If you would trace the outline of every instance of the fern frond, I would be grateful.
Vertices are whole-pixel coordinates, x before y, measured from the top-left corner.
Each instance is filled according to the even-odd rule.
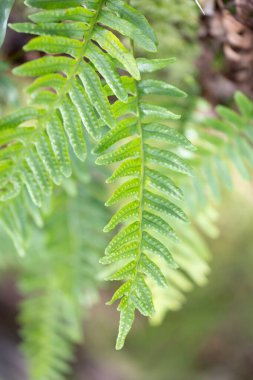
[[[118,67],[122,66],[134,79],[139,79],[140,73],[133,55],[122,43],[116,35],[119,33],[132,39],[146,50],[155,51],[157,42],[153,32],[146,20],[138,11],[121,1],[90,0],[66,1],[45,1],[27,0],[26,5],[41,9],[30,16],[31,22],[13,24],[12,28],[19,32],[38,35],[25,45],[25,51],[40,51],[46,55],[22,65],[14,70],[17,75],[35,77],[34,81],[28,88],[30,99],[30,105],[0,119],[1,150],[0,157],[0,201],[5,201],[16,196],[25,185],[33,201],[37,206],[41,206],[45,197],[52,192],[52,183],[60,184],[63,177],[69,177],[72,171],[69,150],[69,145],[80,160],[85,160],[87,135],[96,141],[102,135],[101,123],[114,128],[116,121],[104,86],[107,84],[115,97],[124,103],[128,101],[128,92],[118,72]]]
[[[82,322],[90,307],[98,298],[97,293],[98,281],[97,274],[99,270],[98,260],[106,245],[106,238],[102,231],[102,227],[107,217],[101,201],[94,196],[98,183],[84,186],[76,185],[77,194],[71,198],[62,191],[55,196],[48,215],[44,217],[45,225],[43,229],[30,228],[33,238],[28,249],[29,254],[25,256],[22,262],[19,286],[24,298],[21,304],[21,309],[19,320],[21,325],[22,349],[28,364],[29,378],[40,380],[48,380],[65,379],[70,370],[70,364],[74,359],[74,345],[80,344],[83,338]],[[96,235],[96,239],[89,238]]]
[[[219,232],[216,226],[217,216],[217,204],[221,198],[223,190],[233,190],[234,169],[238,172],[243,179],[249,179],[252,172],[253,156],[252,151],[253,141],[252,130],[253,102],[243,94],[239,92],[235,94],[235,101],[239,113],[223,106],[217,107],[217,117],[208,119],[201,122],[193,120],[189,125],[188,132],[192,131],[191,123],[194,123],[194,134],[198,133],[193,142],[199,149],[188,158],[197,175],[193,177],[182,177],[179,182],[185,194],[185,202],[194,224],[186,229],[178,225],[177,230],[180,240],[180,244],[174,245],[169,244],[169,248],[175,253],[180,269],[174,272],[167,268],[165,275],[168,282],[168,286],[165,290],[152,284],[152,289],[154,293],[155,313],[151,319],[151,323],[160,323],[167,311],[179,308],[185,299],[184,293],[192,288],[193,284],[201,285],[205,284],[209,270],[210,253],[207,245],[198,230],[201,230],[202,234],[211,238],[216,238]]]
[[[189,160],[195,168],[197,175],[190,181],[185,181],[182,185],[184,189],[188,189],[186,197],[186,201],[189,209],[193,217],[202,209],[212,201],[217,203],[221,198],[222,189],[229,190],[233,189],[233,171],[237,171],[244,180],[249,180],[252,174],[253,156],[253,152],[252,148],[253,144],[252,128],[253,106],[252,101],[239,91],[235,96],[235,102],[239,112],[234,111],[226,107],[222,106],[217,106],[217,118],[211,118],[195,124],[195,133],[197,133],[194,143],[200,148],[197,151]],[[191,130],[191,126],[189,126],[189,134]]]
[[[154,312],[152,293],[146,279],[152,279],[160,286],[166,286],[166,280],[162,270],[163,265],[157,265],[157,259],[161,258],[171,269],[177,269],[178,265],[168,248],[167,238],[175,239],[175,234],[171,225],[172,218],[187,223],[187,217],[176,202],[183,197],[181,191],[171,178],[176,174],[184,174],[191,175],[191,167],[177,154],[177,147],[183,147],[190,150],[194,149],[190,142],[174,129],[167,126],[164,122],[180,118],[165,108],[147,103],[146,96],[150,94],[176,96],[186,96],[183,92],[161,81],[144,80],[137,83],[133,77],[127,81],[132,82],[131,89],[132,95],[127,106],[118,100],[114,106],[114,115],[119,120],[118,125],[110,130],[96,145],[95,153],[100,154],[96,161],[98,165],[106,165],[121,162],[107,182],[122,180],[106,204],[110,206],[123,201],[123,204],[105,227],[105,231],[109,231],[121,225],[123,226],[109,244],[104,257],[101,261],[105,264],[115,264],[116,272],[109,276],[109,280],[123,280],[124,284],[118,289],[112,298],[111,302],[121,299],[118,309],[121,313],[119,331],[116,348],[121,349],[133,322],[136,309],[145,316],[152,316]],[[169,60],[152,60],[138,59],[138,66],[141,72],[150,72],[163,67],[168,64]]]

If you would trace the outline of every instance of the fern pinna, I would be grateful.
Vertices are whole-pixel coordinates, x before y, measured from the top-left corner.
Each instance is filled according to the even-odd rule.
[[[110,280],[126,280],[113,297],[112,302],[121,298],[119,308],[121,315],[117,349],[121,348],[134,319],[136,309],[146,316],[151,316],[154,310],[151,291],[145,279],[150,277],[161,286],[166,286],[166,280],[157,261],[160,256],[173,270],[178,267],[167,247],[168,238],[177,238],[169,222],[172,217],[184,222],[188,219],[177,203],[182,199],[183,194],[171,177],[178,174],[191,174],[191,169],[179,156],[179,148],[194,149],[189,141],[174,129],[167,126],[165,121],[180,118],[165,108],[147,103],[144,99],[147,95],[184,96],[183,92],[161,81],[146,79],[141,80],[141,74],[150,73],[167,66],[172,61],[165,59],[159,60],[135,59],[132,51],[126,48],[112,30],[129,38],[133,43],[150,52],[156,51],[156,38],[144,16],[121,0],[77,0],[61,1],[27,0],[25,4],[42,9],[37,13],[30,15],[31,23],[13,24],[12,28],[19,32],[39,35],[27,43],[24,49],[28,51],[38,50],[47,55],[26,63],[15,69],[17,75],[37,77],[28,88],[30,105],[0,120],[1,141],[0,164],[1,185],[0,198],[2,202],[17,196],[25,184],[32,201],[40,207],[46,197],[52,193],[53,183],[60,184],[63,178],[71,175],[71,151],[81,160],[85,160],[88,137],[95,145],[94,152],[100,155],[96,162],[102,166],[123,161],[108,181],[113,182],[126,176],[131,177],[119,186],[107,203],[112,205],[120,201],[127,201],[113,217],[105,229],[109,231],[121,224],[126,224],[109,244],[103,262],[118,266],[116,273],[111,276]],[[116,148],[106,153],[116,143]]]
[[[166,279],[160,268],[156,263],[156,256],[161,257],[171,268],[176,269],[178,266],[169,250],[166,242],[168,238],[175,239],[176,236],[171,226],[171,218],[175,218],[183,222],[187,222],[187,218],[183,211],[176,204],[173,200],[179,201],[182,197],[182,192],[172,180],[173,172],[183,174],[191,174],[191,169],[173,150],[179,146],[188,149],[193,149],[191,143],[174,129],[167,126],[163,122],[180,118],[165,108],[147,103],[144,98],[148,95],[176,96],[180,97],[185,95],[182,91],[162,81],[145,79],[138,82],[133,78],[126,77],[121,79],[127,83],[131,94],[127,105],[119,101],[115,102],[112,108],[115,116],[118,120],[117,126],[111,129],[100,141],[96,146],[95,153],[100,154],[96,162],[101,165],[106,165],[123,161],[106,182],[112,182],[128,177],[114,192],[106,204],[110,206],[122,201],[124,203],[106,226],[104,231],[109,231],[124,223],[123,227],[111,241],[106,250],[106,254],[102,260],[104,264],[117,264],[115,273],[110,276],[108,280],[125,280],[124,284],[116,291],[110,303],[120,299],[119,310],[121,314],[119,333],[116,346],[117,350],[122,347],[133,322],[136,309],[145,316],[152,316],[154,310],[151,291],[146,282],[145,278],[151,278],[161,286],[166,286]],[[167,66],[170,60],[155,60],[137,59],[138,67],[141,73],[154,71]]]

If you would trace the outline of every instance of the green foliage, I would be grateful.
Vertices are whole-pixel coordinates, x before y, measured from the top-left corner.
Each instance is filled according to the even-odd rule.
[[[192,120],[188,127],[188,133],[192,133],[194,127],[194,143],[198,148],[196,152],[189,159],[190,163],[195,167],[196,176],[189,182],[186,181],[183,185],[185,191],[189,212],[194,216],[198,211],[212,202],[219,202],[222,196],[222,190],[233,190],[233,172],[237,171],[240,176],[245,180],[250,180],[253,162],[252,146],[253,142],[252,127],[253,108],[252,101],[239,91],[235,96],[235,102],[239,113],[227,107],[219,106],[216,109],[218,118],[205,118],[202,120]]]
[[[152,323],[159,323],[167,311],[179,308],[194,284],[201,285],[206,283],[209,270],[210,253],[199,229],[212,236],[217,232],[214,223],[216,216],[213,199],[220,196],[220,182],[230,189],[232,183],[231,164],[248,180],[253,161],[252,150],[253,138],[252,131],[253,103],[239,92],[235,97],[239,113],[224,107],[217,107],[218,118],[199,117],[202,111],[191,114],[197,99],[192,95],[187,102],[188,110],[182,123],[189,140],[178,130],[180,116],[169,109],[177,109],[185,96],[184,92],[160,79],[166,75],[157,75],[157,71],[167,68],[175,59],[149,58],[149,54],[157,51],[157,38],[143,14],[122,0],[25,0],[26,6],[40,9],[30,14],[30,22],[17,23],[10,26],[17,32],[35,35],[24,47],[25,52],[39,51],[39,58],[29,61],[14,69],[15,75],[35,78],[27,87],[28,104],[0,119],[0,223],[12,240],[19,254],[6,261],[4,257],[11,249],[8,242],[1,249],[0,271],[13,264],[20,270],[19,287],[25,298],[21,306],[20,320],[23,342],[23,351],[27,359],[31,379],[42,380],[64,379],[73,356],[73,346],[81,342],[83,311],[87,313],[90,305],[96,298],[96,289],[100,281],[99,261],[107,266],[108,280],[122,282],[109,303],[119,302],[120,322],[116,348],[121,349],[134,320],[136,311],[150,318]],[[135,0],[133,4],[149,16],[153,15],[162,43],[178,23],[184,27],[179,32],[193,42],[196,23],[196,7],[193,1],[190,7],[193,17],[189,17],[185,3],[170,25],[164,11],[167,6],[171,13],[178,1],[161,0],[156,2]],[[101,194],[108,192],[103,183],[104,176],[114,189],[105,206],[118,206],[114,214],[102,207]],[[98,172],[90,165],[90,150],[97,156],[96,163],[104,168]],[[180,56],[187,44],[176,43],[172,50],[180,49]],[[105,223],[104,232],[110,232],[110,243],[102,232]],[[161,25],[164,21],[169,25],[165,32]],[[135,58],[136,50],[141,53],[141,58]],[[181,72],[181,66],[177,64],[175,71]],[[187,213],[193,223],[189,226]],[[186,14],[191,22],[185,23]],[[88,154],[88,164],[83,164]],[[167,49],[166,41],[161,50]]]
[[[124,280],[124,284],[116,291],[110,303],[121,299],[118,309],[121,313],[119,333],[116,348],[120,349],[123,345],[127,334],[133,322],[135,309],[145,316],[152,316],[154,309],[151,290],[147,285],[145,278],[151,278],[160,286],[166,286],[166,280],[159,266],[155,262],[156,256],[161,257],[173,270],[178,267],[171,253],[167,248],[166,239],[170,238],[175,239],[175,234],[171,225],[174,218],[187,223],[187,217],[174,200],[179,201],[183,198],[182,192],[173,181],[173,173],[191,174],[191,169],[173,150],[179,147],[194,149],[190,142],[174,129],[167,126],[164,122],[180,118],[163,107],[148,104],[146,97],[150,95],[177,96],[186,96],[183,92],[162,81],[144,79],[138,83],[133,79],[126,78],[132,94],[127,107],[117,102],[113,106],[116,110],[115,115],[119,120],[116,127],[112,128],[100,141],[96,146],[95,152],[100,154],[97,163],[103,165],[121,162],[107,182],[129,178],[118,186],[105,205],[110,206],[123,201],[124,205],[120,208],[105,227],[105,231],[110,231],[123,223],[123,227],[112,240],[106,250],[106,255],[101,261],[105,264],[120,263],[113,274],[109,278],[109,280]],[[167,61],[146,61],[137,59],[139,70],[142,72],[160,69]]]
[[[192,94],[193,88],[193,82],[191,77],[195,72],[195,62],[199,53],[199,47],[197,43],[198,30],[199,26],[199,12],[198,8],[193,0],[186,1],[184,0],[131,0],[131,4],[144,13],[149,20],[152,21],[152,26],[156,32],[159,43],[158,57],[167,57],[168,55],[177,57],[177,64],[172,66],[161,74],[163,78],[168,78],[169,82],[173,77],[173,82],[188,89]],[[184,103],[185,108],[193,99],[189,97]]]
[[[68,147],[69,143],[78,158],[84,160],[86,156],[86,147],[87,135],[96,141],[101,134],[101,121],[112,128],[116,123],[100,76],[101,74],[114,95],[123,102],[127,102],[127,91],[117,71],[117,67],[120,63],[134,78],[139,79],[140,75],[137,65],[132,55],[112,32],[102,26],[112,26],[112,20],[119,19],[113,26],[116,31],[137,39],[140,45],[151,51],[155,50],[156,39],[143,16],[120,1],[116,5],[111,1],[98,0],[93,2],[85,1],[61,2],[27,1],[27,5],[43,8],[40,12],[30,15],[32,23],[13,24],[12,28],[20,32],[38,34],[23,48],[27,51],[39,50],[50,54],[24,64],[14,70],[17,75],[37,77],[27,91],[31,94],[30,105],[7,116],[0,121],[1,139],[1,195],[0,200],[5,201],[18,195],[23,185],[25,185],[34,203],[40,207],[45,197],[52,193],[52,183],[60,184],[63,177],[69,177],[71,173],[71,163]],[[84,3],[88,8],[78,6]]]
[[[170,250],[174,252],[174,256],[180,268],[176,271],[168,267],[163,269],[166,280],[168,285],[165,287],[158,287],[155,283],[151,283],[154,302],[155,313],[151,318],[151,323],[155,325],[160,324],[166,315],[168,311],[174,311],[180,309],[186,298],[185,294],[193,290],[194,285],[201,286],[205,285],[208,280],[208,276],[210,272],[210,268],[209,264],[211,259],[211,252],[205,240],[197,227],[193,225],[187,226],[188,227],[177,225],[178,236],[180,240],[177,244],[170,243],[168,246]],[[201,216],[201,221],[212,223],[212,210],[208,209]],[[162,266],[162,262],[158,264]]]
[[[252,156],[252,130],[253,102],[243,94],[239,92],[235,96],[235,102],[239,112],[232,111],[229,107],[217,106],[217,117],[207,118],[202,116],[203,121],[197,119],[201,113],[197,113],[196,117],[192,117],[186,128],[186,133],[191,135],[197,150],[188,157],[187,161],[194,169],[195,176],[189,177],[182,177],[179,183],[185,194],[186,209],[191,218],[193,224],[187,228],[178,224],[177,229],[180,243],[176,245],[168,242],[168,248],[172,251],[180,269],[175,272],[168,267],[165,271],[165,275],[168,285],[165,289],[151,283],[155,309],[155,313],[151,319],[154,324],[161,322],[168,310],[177,310],[185,300],[184,293],[192,290],[193,284],[201,286],[205,284],[210,270],[209,265],[211,254],[208,247],[199,230],[206,235],[213,238],[219,233],[215,224],[217,219],[217,206],[221,199],[224,191],[231,191],[233,187],[233,179],[235,170],[245,180],[251,179],[253,163]],[[205,107],[201,107],[201,112],[205,113]]]
[[[73,358],[75,344],[79,344],[82,339],[82,324],[84,317],[87,317],[88,310],[97,298],[96,290],[99,284],[97,276],[99,269],[99,257],[103,251],[106,244],[105,236],[102,232],[102,227],[107,217],[102,203],[97,198],[96,193],[100,185],[94,181],[93,184],[70,183],[72,190],[72,197],[63,191],[57,192],[52,203],[48,208],[44,217],[44,227],[40,229],[30,226],[30,243],[27,249],[27,254],[18,265],[21,274],[18,287],[25,298],[21,305],[19,320],[21,325],[22,349],[28,363],[29,374],[31,379],[63,379],[70,369],[69,365]],[[89,239],[96,234],[96,239]]]
[[[22,195],[23,208],[17,198],[4,209],[2,222],[11,237],[13,242],[17,244],[22,257],[13,254],[13,249],[6,235],[1,235],[0,268],[1,272],[11,269],[18,273],[18,283],[19,289],[24,298],[20,307],[19,323],[21,327],[22,351],[27,361],[30,379],[64,379],[70,370],[76,344],[80,344],[83,339],[82,325],[83,321],[88,315],[89,309],[98,299],[97,288],[101,286],[101,280],[98,275],[100,270],[99,258],[104,250],[107,242],[106,235],[101,231],[109,215],[100,198],[100,193],[103,177],[102,173],[92,170],[93,176],[92,180],[83,174],[74,159],[74,178],[63,183],[64,190],[57,190],[49,203],[41,210],[37,210],[26,191]],[[31,216],[36,220],[37,228],[31,221]],[[25,247],[21,253],[19,249],[25,242]],[[89,238],[96,235],[96,239]]]
[[[83,2],[53,2],[29,0],[26,5],[42,8],[40,12],[30,15],[31,23],[12,24],[12,28],[19,32],[39,35],[23,47],[27,51],[38,50],[50,54],[24,64],[14,70],[17,75],[37,77],[27,89],[31,96],[29,105],[4,118],[0,122],[2,133],[2,180],[1,200],[5,201],[17,196],[25,185],[32,200],[39,207],[53,191],[52,183],[61,184],[63,176],[71,176],[71,163],[68,145],[80,160],[85,160],[86,146],[83,128],[93,141],[98,141],[94,151],[101,154],[124,138],[129,140],[114,151],[100,155],[96,162],[101,165],[124,161],[111,177],[111,181],[126,175],[125,168],[131,179],[122,184],[108,201],[108,206],[130,197],[133,201],[124,205],[107,225],[106,230],[114,229],[117,225],[130,219],[131,223],[115,236],[108,247],[104,261],[111,262],[132,258],[131,262],[120,268],[110,279],[130,279],[124,287],[125,291],[119,308],[122,313],[117,348],[121,348],[133,321],[135,307],[144,315],[149,316],[153,313],[152,295],[145,282],[145,276],[153,278],[163,287],[166,283],[164,276],[149,254],[160,256],[173,268],[178,268],[165,244],[159,241],[160,235],[175,235],[169,221],[171,217],[186,222],[187,218],[183,212],[170,198],[181,199],[182,193],[170,178],[161,172],[166,169],[178,173],[190,174],[191,170],[173,150],[176,145],[192,149],[191,144],[173,129],[162,123],[167,120],[174,120],[180,117],[160,106],[147,103],[142,99],[149,95],[184,96],[183,92],[161,81],[148,79],[140,81],[140,73],[152,72],[167,66],[170,60],[159,60],[135,59],[133,55],[108,28],[112,29],[132,39],[134,43],[151,52],[156,51],[156,37],[144,17],[134,9],[122,2],[103,1],[85,2],[86,7],[79,7]],[[13,224],[11,217],[2,219],[10,235],[14,238],[12,225],[8,228],[7,218]],[[131,76],[118,76],[117,67],[127,70]],[[111,106],[108,98],[115,95],[116,99]],[[111,130],[101,138],[103,131],[108,126]],[[21,253],[26,250],[16,243]],[[162,150],[158,147],[159,143],[165,146]]]

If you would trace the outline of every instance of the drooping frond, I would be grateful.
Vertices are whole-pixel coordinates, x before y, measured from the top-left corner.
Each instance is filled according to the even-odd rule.
[[[25,185],[34,203],[39,206],[43,203],[44,198],[52,193],[52,183],[60,184],[64,176],[69,177],[71,173],[70,146],[81,161],[86,158],[86,134],[96,141],[100,136],[102,123],[110,127],[115,127],[115,119],[104,86],[105,82],[110,88],[113,95],[123,103],[128,101],[127,89],[117,70],[120,65],[134,78],[139,79],[140,75],[133,55],[122,43],[116,35],[119,33],[132,39],[146,50],[156,51],[156,39],[144,16],[120,0],[116,2],[112,0],[81,0],[65,1],[27,0],[26,5],[42,9],[30,16],[32,22],[13,24],[12,28],[19,32],[38,35],[23,48],[27,51],[40,51],[47,54],[22,65],[14,70],[17,75],[35,77],[34,82],[29,86],[30,104],[0,120],[0,201],[5,201],[19,194],[23,185]]]
[[[159,286],[166,287],[167,281],[161,268],[165,264],[174,269],[179,267],[168,248],[168,239],[175,239],[176,235],[171,225],[174,219],[183,222],[188,222],[185,214],[177,204],[183,197],[182,192],[175,183],[173,179],[177,174],[191,174],[191,169],[176,152],[178,147],[192,150],[193,146],[187,139],[173,128],[169,127],[164,122],[180,118],[162,106],[148,104],[146,96],[151,95],[176,96],[181,97],[185,95],[182,91],[162,81],[145,79],[137,83],[133,78],[126,77],[122,79],[128,86],[130,95],[127,105],[118,100],[112,107],[115,116],[119,121],[116,127],[112,128],[99,142],[94,151],[100,155],[97,160],[98,165],[108,165],[121,162],[107,182],[114,182],[120,180],[120,184],[107,202],[107,207],[118,203],[123,204],[105,227],[105,231],[110,231],[123,224],[123,226],[109,244],[101,263],[115,265],[116,271],[110,276],[108,280],[124,280],[123,284],[116,292],[109,303],[121,299],[118,309],[121,313],[119,332],[116,348],[120,349],[124,344],[125,339],[133,323],[136,309],[145,316],[152,316],[154,309],[151,288],[147,285],[146,278],[152,278]],[[171,60],[155,60],[137,59],[140,72],[150,72],[166,67]],[[164,264],[157,266],[157,258],[161,258]]]
[[[97,191],[97,184],[77,185],[75,190],[77,194],[71,197],[62,192],[55,196],[49,214],[45,219],[45,225],[43,229],[31,228],[33,240],[30,245],[27,255],[23,258],[19,286],[24,298],[21,304],[21,311],[19,319],[21,325],[22,349],[27,361],[30,379],[47,380],[65,379],[70,369],[70,363],[74,358],[74,345],[82,342],[83,336],[82,322],[90,307],[97,299],[97,294],[99,265],[98,260],[106,245],[106,238],[102,231],[102,227],[107,217],[101,201],[94,195]],[[97,236],[91,240],[90,236]]]

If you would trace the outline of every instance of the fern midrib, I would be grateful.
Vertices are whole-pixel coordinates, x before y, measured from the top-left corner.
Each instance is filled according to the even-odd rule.
[[[136,95],[136,107],[137,125],[137,129],[140,139],[140,159],[141,165],[140,180],[139,203],[139,229],[140,233],[139,240],[139,251],[136,259],[136,263],[135,272],[131,284],[128,297],[128,304],[131,297],[131,295],[134,289],[136,279],[139,272],[139,268],[141,260],[142,254],[143,227],[143,218],[144,198],[143,191],[144,193],[145,171],[145,156],[143,140],[143,135],[141,118],[140,109],[140,100],[138,88],[136,80],[134,78],[134,92]],[[131,50],[134,57],[135,48],[133,40],[130,41]],[[128,0],[127,3],[131,6],[131,0]]]
[[[77,75],[80,64],[83,62],[83,58],[89,42],[90,42],[94,29],[98,21],[102,8],[104,4],[105,0],[99,0],[99,4],[96,13],[92,22],[88,33],[84,39],[82,48],[79,55],[76,59],[76,63],[67,79],[66,83],[61,90],[57,95],[57,100],[52,103],[51,107],[47,109],[47,112],[37,119],[37,123],[40,127],[36,128],[34,131],[26,141],[26,143],[20,154],[15,157],[15,163],[17,163],[10,173],[9,178],[11,179],[14,174],[13,171],[17,171],[22,164],[27,154],[30,150],[35,141],[39,134],[43,132],[46,128],[47,123],[51,116],[51,114],[57,107],[61,102],[63,97],[65,97],[69,90],[72,86],[72,82],[76,75]]]
[[[139,97],[138,88],[135,80],[136,105],[137,125],[137,129],[140,139],[140,160],[141,164],[140,181],[139,204],[140,202],[139,209],[139,218],[138,218],[140,226],[139,227],[140,234],[139,239],[139,251],[136,260],[136,265],[134,274],[129,292],[129,296],[128,299],[130,299],[131,295],[134,290],[135,283],[139,270],[142,254],[143,227],[143,216],[144,200],[144,196],[145,170],[145,155],[143,139],[142,122],[141,123],[140,106],[139,108],[140,101]]]

